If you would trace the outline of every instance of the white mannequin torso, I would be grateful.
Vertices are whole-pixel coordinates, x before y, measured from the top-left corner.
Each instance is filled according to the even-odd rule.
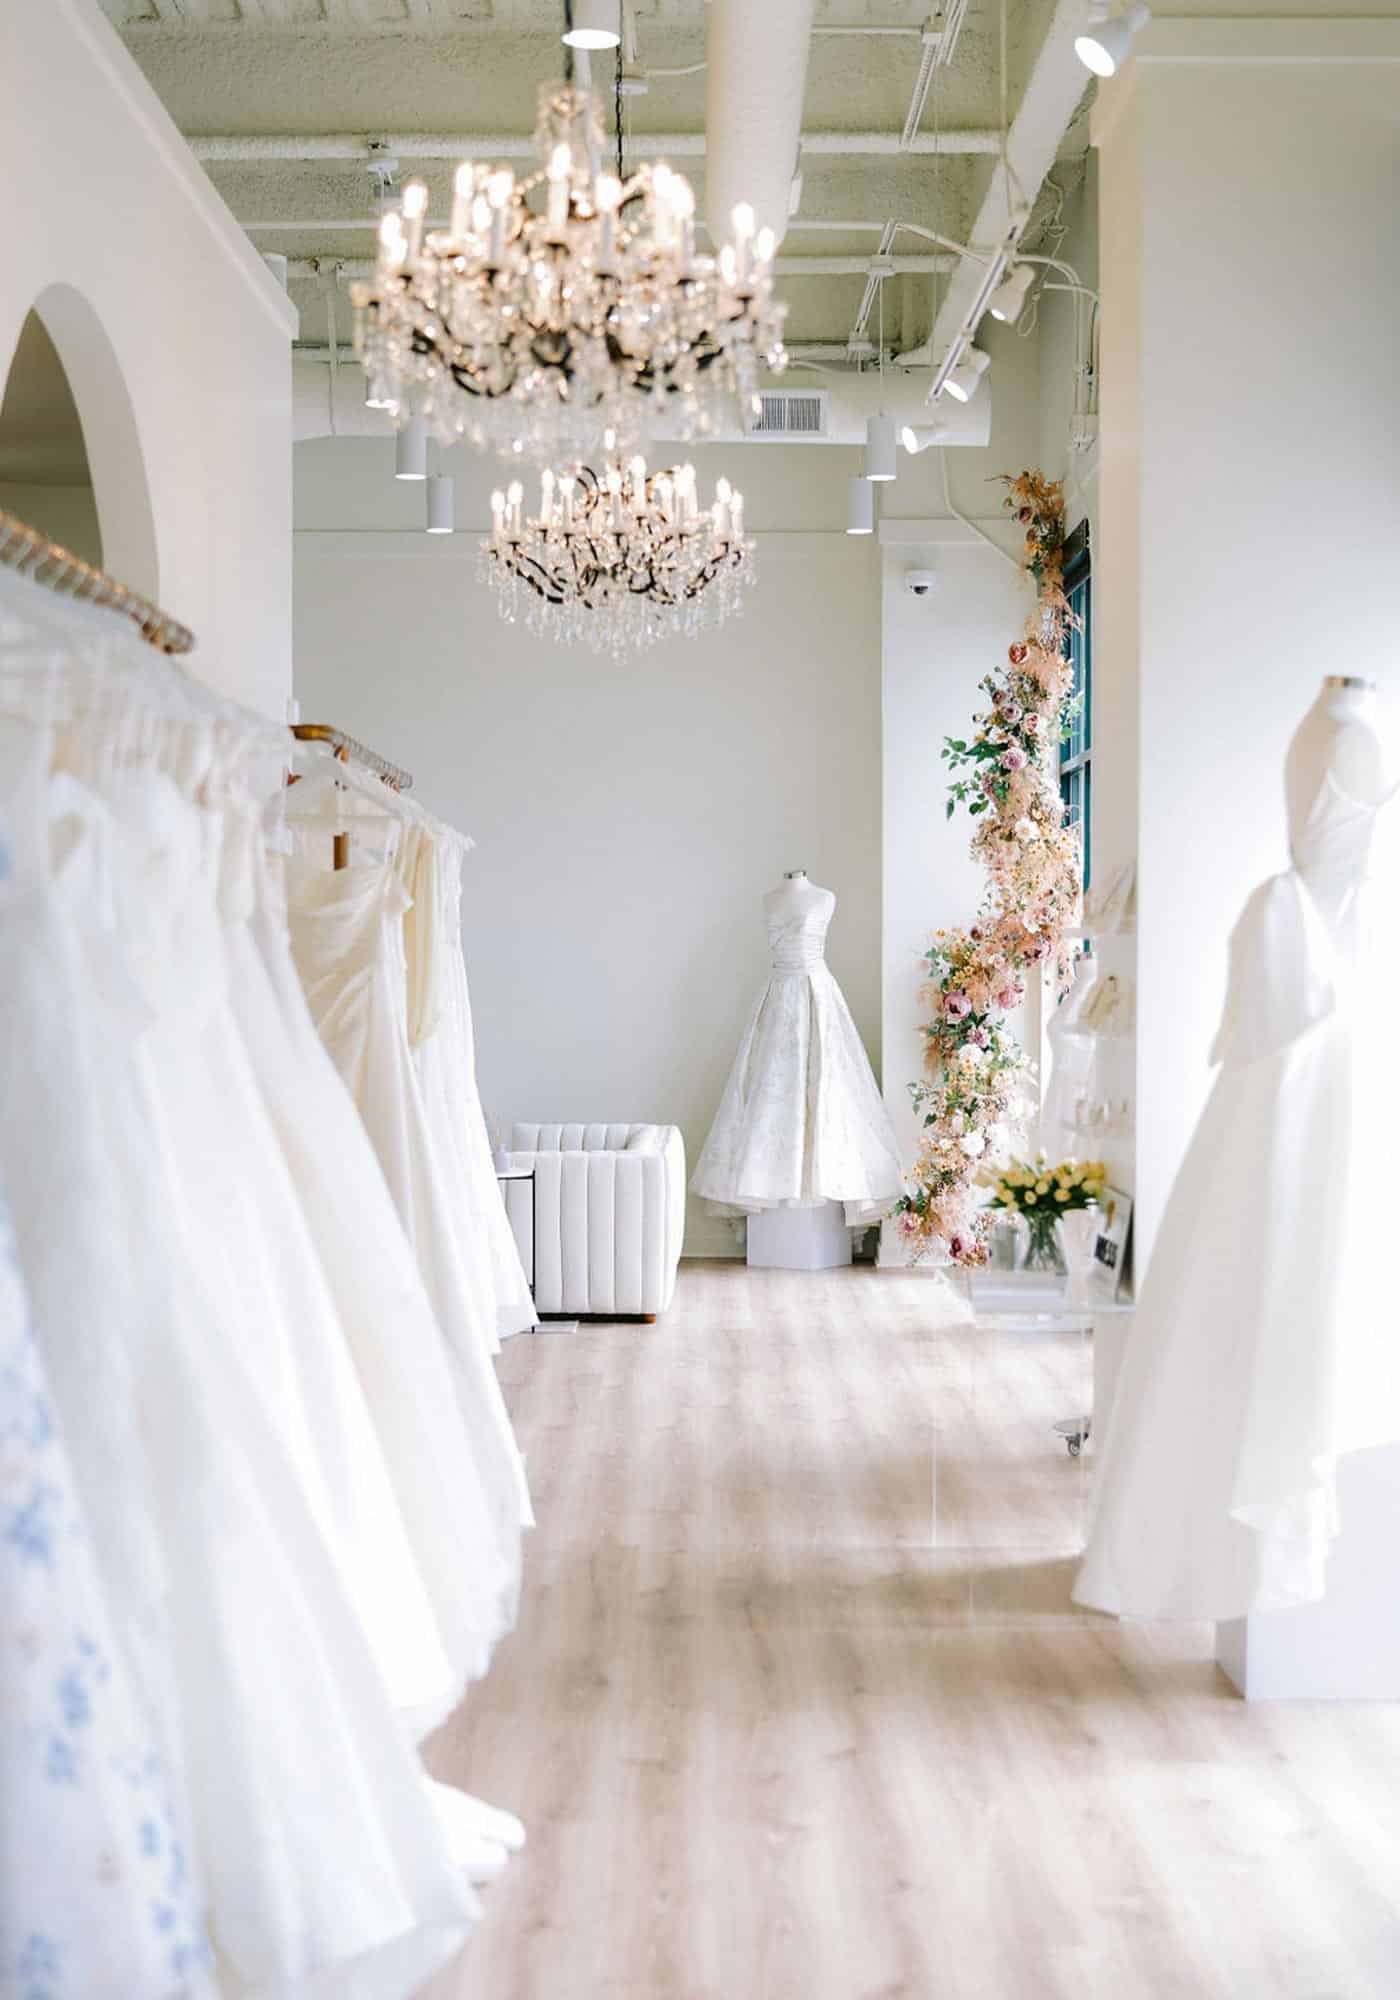
[[[814,884],[801,872],[787,877],[765,895],[763,904],[765,916],[770,925],[783,924],[808,917],[823,908],[829,913],[834,910],[836,900],[834,892]]]
[[[1389,757],[1383,714],[1375,690],[1367,684],[1341,685],[1325,682],[1294,735],[1285,760],[1285,789],[1290,839],[1295,849],[1306,829],[1321,790],[1330,777],[1352,798],[1368,806],[1381,802],[1387,790]]]

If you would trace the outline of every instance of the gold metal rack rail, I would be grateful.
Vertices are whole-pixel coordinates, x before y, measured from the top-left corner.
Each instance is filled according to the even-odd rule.
[[[114,610],[136,625],[142,637],[159,650],[169,655],[186,654],[194,650],[195,638],[191,630],[150,600],[133,591],[17,517],[0,508],[0,563],[60,594],[64,594]]]

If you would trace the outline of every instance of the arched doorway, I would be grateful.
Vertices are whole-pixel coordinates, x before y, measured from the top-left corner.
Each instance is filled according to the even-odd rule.
[[[154,525],[144,460],[131,401],[113,347],[89,302],[71,286],[56,283],[40,293],[20,327],[0,401],[0,505],[140,592],[158,594],[158,570]]]

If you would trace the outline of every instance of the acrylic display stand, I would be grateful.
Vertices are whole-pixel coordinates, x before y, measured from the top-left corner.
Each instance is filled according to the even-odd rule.
[[[1245,1699],[1400,1699],[1400,1593],[1396,1589],[1396,1552],[1400,1545],[1400,1444],[1344,1456],[1336,1468],[1340,1529],[1328,1555],[1326,1597],[1318,1603],[1217,1624],[1215,1658]]]
[[[748,1217],[746,1262],[752,1267],[798,1270],[823,1270],[851,1264],[852,1260],[852,1234],[846,1223],[843,1203],[833,1201],[816,1205],[775,1208],[754,1213]]]

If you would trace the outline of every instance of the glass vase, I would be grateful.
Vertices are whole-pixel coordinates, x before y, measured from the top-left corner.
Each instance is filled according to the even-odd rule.
[[[1060,1240],[1057,1214],[1049,1208],[1042,1211],[1023,1211],[1026,1234],[1019,1268],[1023,1271],[1064,1276],[1067,1267]]]

